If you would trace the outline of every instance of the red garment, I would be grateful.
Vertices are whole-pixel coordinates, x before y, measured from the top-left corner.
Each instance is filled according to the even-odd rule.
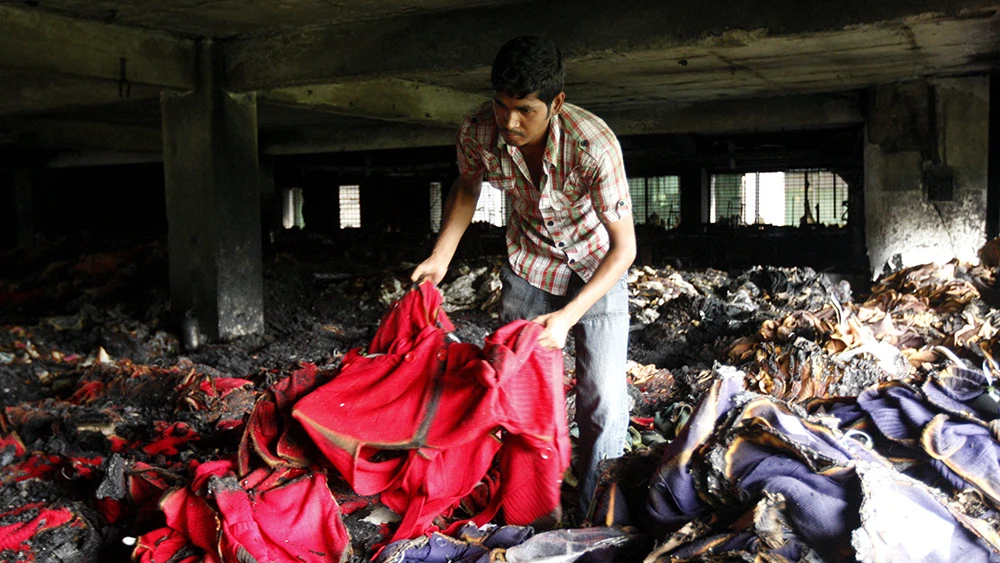
[[[68,523],[74,518],[74,514],[67,508],[63,507],[54,508],[42,502],[34,502],[0,513],[0,518],[6,519],[12,516],[28,513],[32,516],[30,520],[22,521],[15,521],[11,524],[0,526],[0,552],[8,551],[19,552],[31,552],[30,541],[32,537],[44,530],[53,529]]]
[[[354,349],[345,356],[338,376],[294,404],[293,416],[360,495],[381,493],[384,504],[405,517],[392,540],[414,537],[428,531],[434,518],[451,508],[478,485],[498,453],[501,473],[498,493],[491,506],[474,519],[480,524],[487,522],[502,504],[507,523],[525,525],[558,510],[562,474],[569,465],[570,450],[566,423],[561,351],[541,349],[536,342],[542,326],[525,321],[512,322],[486,338],[484,347],[450,341],[446,334],[454,328],[441,308],[441,294],[428,282],[396,302],[383,320],[367,356]]]
[[[329,490],[324,474],[301,469],[272,470],[259,469],[238,480],[231,462],[219,461],[200,465],[190,487],[175,489],[165,494],[160,504],[166,516],[167,526],[141,536],[133,554],[133,560],[142,563],[173,563],[175,557],[183,556],[184,547],[194,546],[204,551],[204,563],[239,563],[252,560],[258,563],[316,563],[347,560],[350,555],[350,543],[335,500]]]
[[[96,556],[99,539],[89,512],[82,504],[57,499],[37,500],[18,505],[17,499],[7,498],[14,503],[0,509],[0,560],[4,563],[30,563],[63,560],[93,561]],[[57,554],[62,554],[66,559],[61,559]],[[30,489],[22,489],[22,493],[26,493]],[[49,496],[44,491],[41,496]],[[36,494],[28,495],[37,498]]]
[[[273,385],[258,398],[247,421],[238,452],[238,474],[242,476],[250,472],[253,453],[271,467],[304,467],[310,465],[310,460],[318,457],[310,447],[312,442],[291,419],[291,408],[294,403],[317,386],[317,382],[323,381],[314,364],[304,363],[302,367]]]

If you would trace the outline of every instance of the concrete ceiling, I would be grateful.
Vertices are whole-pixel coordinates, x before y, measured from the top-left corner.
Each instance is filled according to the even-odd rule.
[[[0,145],[61,151],[159,152],[159,92],[193,89],[198,41],[208,40],[222,46],[222,65],[230,91],[257,92],[261,149],[270,154],[282,154],[450,144],[460,116],[489,94],[489,65],[496,49],[510,36],[544,34],[559,42],[568,61],[567,99],[601,114],[620,134],[744,131],[838,125],[860,122],[863,93],[868,86],[922,78],[996,72],[1000,66],[1000,0],[970,0],[714,1],[648,0],[612,3],[601,0],[410,0],[337,1],[333,0],[146,0],[137,3],[120,0],[0,0]]]

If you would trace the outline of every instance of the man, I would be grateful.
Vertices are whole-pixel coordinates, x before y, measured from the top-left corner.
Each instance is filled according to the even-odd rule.
[[[634,259],[636,246],[629,193],[620,146],[611,129],[598,117],[565,101],[563,59],[554,43],[538,37],[518,37],[503,45],[492,66],[493,100],[466,118],[457,135],[459,176],[448,195],[442,227],[430,257],[416,267],[411,279],[440,283],[475,210],[484,180],[505,192],[512,206],[506,233],[508,261],[502,272],[502,322],[525,318],[545,326],[537,343],[548,349],[563,349],[570,329],[575,337],[577,389],[576,420],[579,430],[577,473],[580,480],[580,511],[586,514],[596,485],[598,461],[622,455],[628,420],[628,403],[625,375],[629,321],[625,273]]]

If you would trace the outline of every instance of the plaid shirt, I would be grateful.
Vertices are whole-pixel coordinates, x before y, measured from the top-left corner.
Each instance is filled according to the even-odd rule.
[[[466,117],[457,135],[458,168],[465,180],[483,179],[506,194],[511,205],[506,232],[506,240],[509,262],[514,272],[536,287],[555,295],[566,295],[572,272],[589,281],[610,248],[609,234],[602,223],[614,222],[631,214],[631,203],[620,145],[611,129],[599,118],[586,110],[570,104],[564,104],[561,112],[551,120],[543,161],[540,188],[533,184],[521,151],[508,145],[498,133],[491,102],[487,102],[480,109]]]

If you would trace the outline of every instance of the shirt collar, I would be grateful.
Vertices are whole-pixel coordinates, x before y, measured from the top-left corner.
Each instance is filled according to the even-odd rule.
[[[562,144],[562,137],[564,134],[558,114],[551,116],[549,133],[546,144],[546,149],[543,156],[543,161],[547,162],[554,166],[558,162],[559,156],[559,151]]]
[[[550,117],[550,127],[546,142],[546,149],[543,156],[543,160],[554,166],[558,161],[562,138],[564,134],[558,114]],[[497,128],[497,136],[496,147],[509,153],[510,149],[504,138]]]

